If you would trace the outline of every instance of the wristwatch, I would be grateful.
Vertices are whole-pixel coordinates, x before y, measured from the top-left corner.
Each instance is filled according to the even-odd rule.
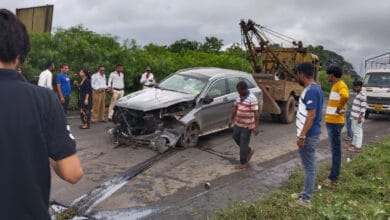
[[[305,140],[306,138],[306,136],[298,136],[298,139]]]

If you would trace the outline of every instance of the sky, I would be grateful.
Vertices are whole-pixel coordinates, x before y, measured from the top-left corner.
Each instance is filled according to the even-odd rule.
[[[135,39],[138,44],[143,45],[154,43],[162,45],[168,45],[183,38],[202,42],[206,36],[214,36],[222,39],[225,45],[236,43],[243,44],[239,26],[240,19],[252,19],[257,23],[298,40],[302,40],[305,45],[322,45],[326,49],[334,51],[344,57],[348,62],[352,63],[356,71],[360,73],[364,60],[383,53],[390,52],[390,0],[372,0],[368,1],[348,0],[198,0],[121,0],[64,0],[60,1],[52,0],[0,0],[0,7],[15,11],[15,9],[50,4],[54,4],[53,27],[61,27],[66,28],[81,24],[86,28],[98,33],[118,36],[120,40],[129,39]]]

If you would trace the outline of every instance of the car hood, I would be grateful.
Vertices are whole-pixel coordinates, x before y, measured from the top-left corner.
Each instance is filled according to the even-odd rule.
[[[163,90],[156,88],[149,88],[132,93],[120,99],[116,104],[116,106],[131,109],[143,111],[148,111],[163,108],[182,102],[190,101],[195,99],[195,95],[188,94],[167,90]]]

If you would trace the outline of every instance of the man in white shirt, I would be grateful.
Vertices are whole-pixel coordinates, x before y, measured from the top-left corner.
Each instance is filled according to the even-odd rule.
[[[55,67],[53,62],[49,61],[48,61],[45,66],[45,68],[47,69],[40,73],[38,84],[38,86],[39,86],[53,90],[52,83],[52,72],[54,71]]]
[[[146,71],[141,77],[140,82],[144,87],[144,89],[150,87],[154,84],[156,83],[154,77],[154,76],[151,72],[151,67],[149,66],[146,67]]]
[[[107,88],[106,78],[105,73],[105,67],[101,64],[98,68],[98,72],[92,75],[91,80],[91,84],[93,89],[92,100],[92,112],[91,121],[94,122],[98,121],[105,122],[104,114],[105,112],[105,92]]]
[[[116,65],[116,70],[109,75],[108,86],[110,91],[111,97],[110,105],[109,107],[108,120],[111,121],[114,112],[114,108],[117,101],[124,96],[124,80],[123,67],[120,63]]]

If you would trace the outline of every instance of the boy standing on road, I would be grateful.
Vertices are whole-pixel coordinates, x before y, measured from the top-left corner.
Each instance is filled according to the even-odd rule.
[[[366,109],[367,103],[367,99],[366,95],[362,90],[362,82],[360,81],[355,81],[353,84],[353,89],[357,94],[353,101],[351,113],[351,123],[353,135],[351,147],[350,145],[349,149],[350,151],[355,152],[359,152],[362,146],[363,134],[363,130],[362,125],[364,120],[364,116]]]
[[[332,164],[329,176],[325,179],[324,184],[330,184],[336,187],[338,177],[340,172],[341,162],[341,132],[345,122],[345,118],[344,113],[346,104],[349,98],[349,91],[347,86],[344,81],[340,80],[342,75],[342,71],[340,67],[336,66],[330,66],[327,70],[328,81],[332,83],[332,86],[327,107],[326,112],[325,119],[328,135],[332,157]]]
[[[303,63],[298,65],[296,69],[298,74],[299,81],[303,84],[305,88],[300,97],[298,109],[296,117],[297,137],[297,144],[302,163],[305,178],[303,191],[300,195],[300,199],[296,203],[297,205],[302,206],[310,205],[310,199],[314,191],[314,188],[316,176],[316,149],[320,140],[322,115],[323,97],[323,93],[321,87],[314,81],[314,75],[315,67],[310,63]]]
[[[259,114],[258,101],[256,97],[248,90],[248,86],[244,81],[240,81],[237,85],[236,88],[239,94],[239,96],[234,103],[234,105],[229,118],[229,127],[231,127],[234,122],[233,138],[236,143],[240,148],[240,163],[235,166],[236,169],[243,169],[248,167],[248,163],[252,156],[253,156],[254,150],[249,147],[250,137],[252,132],[257,136],[259,132]]]

